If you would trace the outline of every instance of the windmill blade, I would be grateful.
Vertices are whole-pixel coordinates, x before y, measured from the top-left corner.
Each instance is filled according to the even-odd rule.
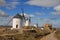
[[[29,17],[29,21],[31,24],[31,17]]]
[[[25,18],[24,9],[22,8],[21,7],[21,11],[23,19],[25,20]]]
[[[7,22],[6,26],[7,25],[12,21],[13,17]]]
[[[21,8],[22,14],[24,14],[24,10],[25,9]]]

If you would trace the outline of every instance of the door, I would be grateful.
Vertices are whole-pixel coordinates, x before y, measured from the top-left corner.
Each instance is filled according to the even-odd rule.
[[[18,28],[18,25],[16,25],[16,28]]]

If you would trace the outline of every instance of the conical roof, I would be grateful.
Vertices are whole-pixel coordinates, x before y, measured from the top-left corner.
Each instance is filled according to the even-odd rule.
[[[21,18],[23,17],[19,14],[17,14],[12,18]]]

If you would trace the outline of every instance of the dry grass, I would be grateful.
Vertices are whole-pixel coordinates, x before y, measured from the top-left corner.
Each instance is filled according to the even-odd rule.
[[[30,29],[35,28],[33,29],[37,32],[36,33],[32,32],[34,33],[30,32],[22,32],[24,33],[20,34],[21,33],[21,29],[15,30],[11,30],[8,28],[0,28],[0,39],[3,40],[5,39],[6,40],[12,39],[10,40],[14,39],[15,40],[41,40],[39,39],[47,35],[48,34],[45,34],[50,32],[47,30],[41,30],[40,28],[30,27],[25,27],[22,29]],[[56,34],[57,38],[60,39],[60,31],[57,31]]]
[[[55,36],[60,40],[60,28],[57,28],[57,31]]]

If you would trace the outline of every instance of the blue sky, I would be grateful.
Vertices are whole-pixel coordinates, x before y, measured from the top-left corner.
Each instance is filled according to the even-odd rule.
[[[0,23],[1,25],[3,24],[6,23],[6,20],[10,20],[12,16],[13,16],[18,13],[21,14],[21,8],[23,8],[24,10],[25,15],[28,15],[32,17],[32,24],[39,23],[39,26],[42,26],[43,24],[45,24],[45,23],[50,23],[53,24],[54,27],[56,26],[56,27],[60,27],[60,0],[0,0]],[[11,17],[8,17],[8,15]],[[3,20],[3,22],[1,20]],[[2,19],[1,18],[2,17]],[[7,17],[8,17],[8,18]]]

